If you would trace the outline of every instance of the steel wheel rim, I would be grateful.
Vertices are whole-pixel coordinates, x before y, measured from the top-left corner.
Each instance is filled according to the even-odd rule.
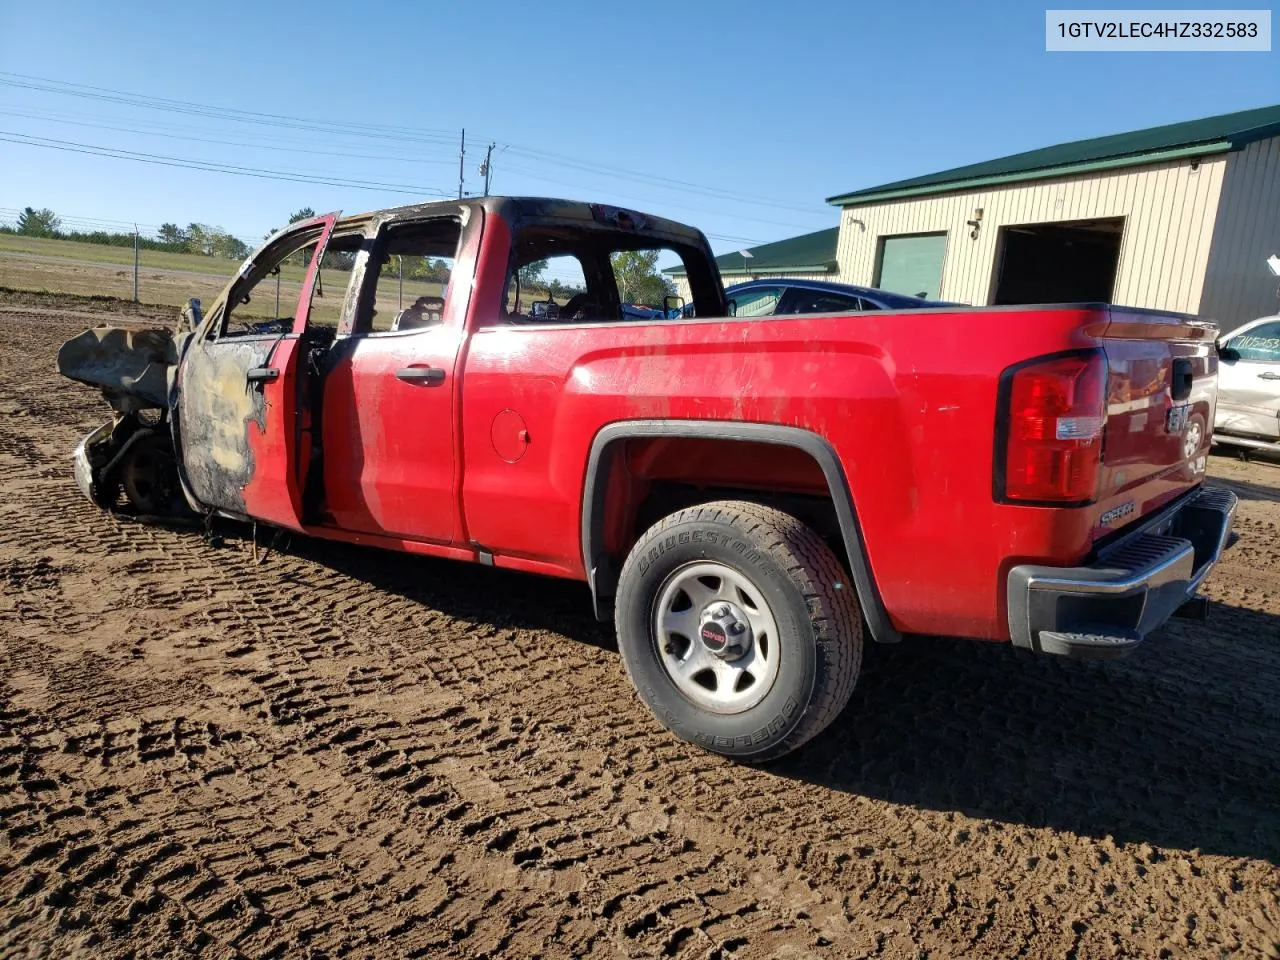
[[[1203,436],[1203,431],[1198,421],[1193,421],[1188,427],[1186,436],[1184,440],[1184,457],[1190,457],[1196,453],[1200,448]]]
[[[670,574],[659,589],[653,617],[652,632],[662,666],[677,689],[694,704],[717,714],[736,714],[748,710],[765,698],[776,680],[782,653],[776,620],[760,589],[747,577],[727,565],[713,561],[702,561],[682,566]],[[726,603],[747,622],[751,648],[737,660],[725,660],[710,652],[701,635],[701,623],[709,611],[721,610]]]

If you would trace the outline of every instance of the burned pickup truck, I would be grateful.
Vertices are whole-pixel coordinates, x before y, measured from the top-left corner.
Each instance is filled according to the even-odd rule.
[[[65,375],[102,388],[117,414],[75,450],[75,476],[85,494],[103,508],[164,516],[231,517],[322,537],[586,582],[598,617],[615,621],[623,665],[642,700],[673,733],[715,752],[753,761],[779,756],[803,744],[835,719],[854,690],[865,638],[890,644],[909,632],[1002,641],[1040,653],[1106,658],[1130,651],[1172,615],[1198,612],[1197,589],[1227,543],[1236,498],[1203,484],[1216,395],[1215,325],[1193,317],[1095,304],[1007,308],[956,308],[736,318],[704,235],[690,227],[614,207],[545,199],[484,198],[300,221],[267,240],[204,313],[193,303],[174,332],[94,329],[65,344],[57,362]],[[684,264],[694,307],[672,300],[656,318],[625,310],[613,255],[643,248]],[[553,298],[545,274],[565,281]]]

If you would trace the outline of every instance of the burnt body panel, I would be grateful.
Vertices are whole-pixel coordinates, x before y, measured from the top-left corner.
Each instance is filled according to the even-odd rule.
[[[267,399],[263,386],[247,380],[247,370],[270,367],[273,356],[277,356],[283,337],[192,342],[184,358],[176,398],[176,410],[181,432],[181,458],[185,479],[193,496],[206,506],[246,514],[244,491],[254,474],[255,460],[249,436],[250,429],[266,431]]]
[[[161,328],[139,330],[103,326],[90,329],[65,342],[58,351],[56,363],[59,372],[70,379],[101,388],[109,401],[119,409],[160,408],[167,406],[169,372],[177,359],[177,347],[172,331]]]

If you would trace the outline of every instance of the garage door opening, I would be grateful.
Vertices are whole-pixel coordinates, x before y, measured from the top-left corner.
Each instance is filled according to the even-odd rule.
[[[992,304],[1002,305],[1085,302],[1111,302],[1114,291],[1124,217],[1094,220],[1009,226],[1000,228]]]

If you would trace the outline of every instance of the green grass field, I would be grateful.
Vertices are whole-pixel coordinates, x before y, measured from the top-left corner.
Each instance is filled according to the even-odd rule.
[[[119,264],[133,267],[133,247],[119,247],[65,240],[31,237],[13,234],[0,234],[0,254],[15,253],[82,260],[103,264]],[[140,262],[148,267],[189,271],[227,277],[232,276],[239,263],[226,259],[189,254],[142,250],[140,254]]]
[[[10,289],[133,299],[133,248],[0,233],[0,286]],[[142,303],[180,307],[191,297],[199,298],[206,309],[213,303],[241,265],[237,261],[189,254],[142,250],[139,255],[138,298]],[[418,296],[443,294],[442,286],[437,282],[406,279],[383,275],[378,282],[375,325],[385,329],[400,308],[409,306]],[[350,278],[349,272],[325,269],[321,274],[320,294],[311,300],[314,319],[327,324],[336,324]],[[252,301],[235,312],[239,317],[259,319],[276,316],[276,277],[263,280],[252,293]],[[302,264],[286,264],[279,278],[279,315],[293,315],[304,274]],[[531,300],[547,298],[545,290],[524,289],[520,298],[526,311]]]
[[[133,248],[5,234],[0,234],[0,285],[14,289],[83,295],[102,295],[133,299]],[[143,250],[139,254],[139,301],[152,304],[180,307],[191,297],[198,297],[207,309],[240,267],[238,261],[197,255]],[[442,294],[440,283],[405,279],[401,298],[399,279],[385,276],[379,279],[377,308],[382,317],[412,303],[418,296]],[[351,275],[345,271],[323,270],[321,276],[322,295],[313,298],[313,311],[321,322],[335,322]],[[292,315],[304,275],[302,264],[287,264],[281,272],[279,285],[280,313]],[[276,315],[276,279],[268,278],[252,293],[252,302],[239,311],[240,316],[261,318]]]

